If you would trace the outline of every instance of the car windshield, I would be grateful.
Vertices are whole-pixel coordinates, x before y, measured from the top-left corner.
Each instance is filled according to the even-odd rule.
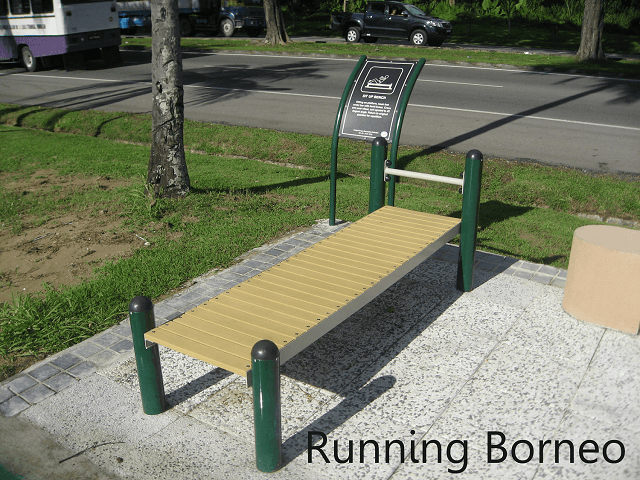
[[[422,16],[426,16],[426,14],[419,8],[413,5],[405,5],[406,8],[409,13],[413,15]]]

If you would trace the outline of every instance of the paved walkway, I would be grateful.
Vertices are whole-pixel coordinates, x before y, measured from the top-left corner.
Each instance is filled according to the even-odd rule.
[[[160,347],[168,409],[163,415],[145,416],[142,412],[129,326],[126,321],[29,369],[0,386],[0,463],[27,478],[225,479],[230,478],[409,478],[640,479],[640,338],[576,320],[561,309],[566,271],[478,251],[475,290],[464,295],[455,289],[457,247],[448,244],[393,287],[283,366],[282,405],[284,468],[273,474],[263,474],[255,469],[251,390],[245,387],[245,379]],[[191,288],[156,305],[156,321],[165,322],[340,229],[321,223],[310,229],[248,253],[241,263],[225,271],[197,278]]]

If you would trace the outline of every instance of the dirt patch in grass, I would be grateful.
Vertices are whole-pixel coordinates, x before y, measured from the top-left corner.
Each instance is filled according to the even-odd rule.
[[[37,294],[44,291],[44,284],[57,289],[78,284],[93,274],[95,268],[104,265],[107,261],[125,257],[144,245],[144,241],[123,229],[121,213],[109,205],[100,210],[90,209],[65,213],[34,226],[23,219],[23,229],[16,235],[9,225],[0,229],[0,302],[10,302],[19,294]],[[54,185],[62,188],[51,194],[63,196],[65,191],[98,188],[105,190],[123,186],[130,182],[100,177],[85,179],[74,177],[68,179],[47,171],[39,171],[27,178],[14,180],[3,174],[0,179],[6,189],[34,195],[47,195]],[[43,359],[43,355],[18,356],[10,355],[0,358],[0,381],[17,374]]]
[[[122,228],[121,213],[106,206],[97,212],[93,209],[64,213],[36,226],[30,226],[28,221],[24,222],[20,233],[15,234],[10,227],[0,228],[0,302],[10,302],[15,295],[42,292],[44,284],[56,288],[66,285],[75,285],[93,273],[94,268],[101,266],[107,261],[129,255],[133,250],[142,246],[144,242]],[[54,185],[63,188],[55,194],[64,196],[64,191],[89,188],[111,189],[129,183],[102,177],[90,179],[77,179],[66,180],[50,172],[38,171],[28,178],[4,183],[6,189],[42,196]]]

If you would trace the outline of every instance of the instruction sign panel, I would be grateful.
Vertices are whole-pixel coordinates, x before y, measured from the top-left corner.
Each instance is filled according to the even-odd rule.
[[[353,85],[346,104],[340,129],[340,136],[364,140],[372,140],[378,137],[383,137],[391,144],[395,124],[397,120],[399,103],[406,86],[406,82],[417,62],[370,61],[366,60]]]

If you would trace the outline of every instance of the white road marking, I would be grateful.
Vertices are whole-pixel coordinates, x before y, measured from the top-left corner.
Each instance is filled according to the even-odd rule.
[[[408,106],[453,111],[468,113],[472,113],[497,116],[523,118],[555,122],[567,123],[571,124],[593,126],[608,128],[636,131],[640,131],[640,128],[596,123],[553,118],[525,115],[505,113],[466,109],[447,107],[428,105],[413,104],[409,103]]]
[[[458,85],[476,86],[483,87],[499,88],[503,88],[503,86],[501,85],[482,84],[472,83],[459,82],[447,81],[432,80],[426,79],[420,79],[416,80],[419,82],[440,83]]]

